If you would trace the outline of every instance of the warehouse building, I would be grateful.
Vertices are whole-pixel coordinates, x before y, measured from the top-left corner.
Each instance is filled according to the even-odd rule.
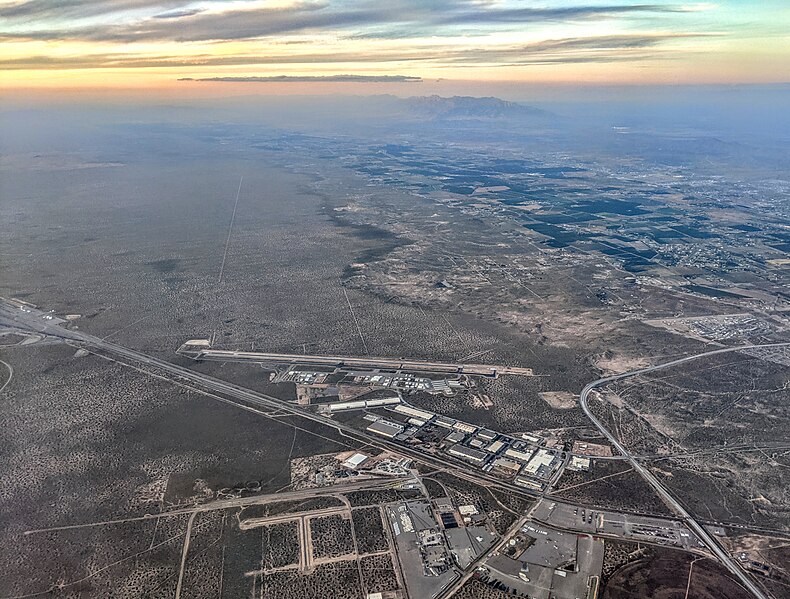
[[[491,441],[498,437],[498,433],[495,432],[488,429],[481,429],[477,431],[477,436],[487,441]]]
[[[438,416],[434,421],[434,424],[441,427],[450,429],[455,425],[456,421],[453,419],[442,416]]]
[[[547,478],[552,474],[554,462],[557,458],[557,455],[545,449],[539,449],[532,458],[526,465],[522,471],[522,475],[535,476],[541,478]]]
[[[367,431],[373,432],[388,438],[393,438],[404,430],[404,427],[398,424],[381,419],[367,426]]]
[[[508,478],[515,477],[519,472],[522,466],[522,464],[506,458],[498,458],[494,460],[493,465],[492,472]]]
[[[465,434],[459,431],[454,431],[445,437],[445,441],[449,443],[456,444],[462,442],[466,438]]]
[[[474,449],[458,444],[457,444],[450,447],[447,451],[449,454],[464,460],[481,466],[486,461],[489,456],[487,453]]]
[[[392,397],[390,398],[385,398],[369,400],[360,400],[344,402],[336,402],[328,405],[331,412],[349,410],[362,409],[379,407],[387,405],[400,404],[400,398],[396,397]]]
[[[475,432],[477,429],[477,427],[470,424],[458,421],[452,426],[457,430],[470,434]]]
[[[506,450],[504,455],[508,457],[525,463],[529,462],[532,457],[533,453],[532,451],[524,452],[510,448],[511,449]]]
[[[503,441],[498,440],[489,444],[485,449],[488,452],[495,454],[502,450],[505,445]]]
[[[394,410],[401,413],[423,421],[427,421],[431,419],[434,415],[433,413],[422,410],[417,409],[403,404],[395,406]]]

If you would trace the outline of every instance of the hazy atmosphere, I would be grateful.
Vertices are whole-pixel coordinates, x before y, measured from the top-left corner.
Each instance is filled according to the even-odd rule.
[[[508,599],[784,599],[790,596],[790,10],[784,1],[443,0],[287,2],[255,0],[0,0],[0,599]]]

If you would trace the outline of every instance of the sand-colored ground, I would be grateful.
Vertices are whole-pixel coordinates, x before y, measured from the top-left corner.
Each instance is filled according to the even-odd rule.
[[[595,362],[595,366],[608,375],[613,374],[619,374],[643,368],[650,365],[649,361],[644,358],[615,354],[611,356],[601,356]]]
[[[539,397],[555,409],[570,409],[576,407],[577,403],[577,396],[567,391],[554,391],[550,392],[543,392],[539,393]]]

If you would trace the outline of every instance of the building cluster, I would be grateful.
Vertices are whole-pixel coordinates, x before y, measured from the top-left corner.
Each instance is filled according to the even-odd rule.
[[[386,452],[375,455],[352,451],[335,454],[321,454],[293,459],[290,464],[291,468],[292,484],[299,488],[308,488],[330,486],[344,479],[360,477],[373,477],[377,476],[396,477],[409,477],[412,473],[412,462],[410,458]]]
[[[768,321],[749,314],[731,314],[718,316],[678,319],[674,321],[689,328],[693,333],[706,338],[718,341],[726,341],[731,339],[754,338],[770,335],[774,330],[773,326]]]
[[[495,543],[499,536],[488,520],[488,515],[478,504],[456,504],[448,495],[430,500],[409,500],[385,506],[385,515],[393,535],[409,595],[415,597],[432,597],[458,577],[461,571],[467,568]]]
[[[535,435],[526,434],[518,438],[400,403],[389,407],[389,414],[384,417],[369,413],[364,418],[370,421],[367,431],[408,445],[434,455],[438,453],[463,461],[526,488],[541,491],[552,485],[560,475],[568,460],[573,459],[560,450],[546,447],[544,439]],[[578,459],[574,463],[575,470],[589,470],[590,460]]]
[[[327,405],[326,408],[329,412],[337,412],[379,407],[397,404],[401,401],[399,397],[394,397],[363,400],[358,400],[342,402],[334,402]]]
[[[459,378],[435,379],[404,371],[388,372],[373,370],[330,368],[331,369],[301,365],[294,365],[275,378],[275,382],[287,382],[318,388],[343,385],[394,389],[407,392],[418,391],[433,394],[453,395],[456,391],[464,386],[464,382]]]
[[[453,568],[453,561],[445,538],[427,502],[418,501],[414,502],[405,502],[389,509],[389,520],[397,540],[403,540],[405,534],[410,551],[416,548],[422,567],[422,575],[435,577],[440,576]]]

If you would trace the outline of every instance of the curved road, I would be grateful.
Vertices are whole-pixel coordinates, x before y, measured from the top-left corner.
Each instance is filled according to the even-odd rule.
[[[735,352],[750,348],[787,347],[790,343],[774,343],[776,344],[749,345],[720,349],[678,359],[666,363],[600,379],[588,384],[580,393],[580,406],[590,420],[598,429],[642,477],[676,513],[719,560],[740,582],[748,590],[759,599],[770,599],[767,595],[762,591],[719,544],[686,510],[666,489],[657,478],[634,457],[591,411],[588,405],[589,394],[596,388],[618,380],[632,377],[675,366],[687,362],[714,355]]]
[[[9,376],[8,378],[5,382],[0,389],[0,393],[3,391],[10,382],[13,377],[13,369],[10,364],[9,364],[2,360],[0,360],[0,363],[4,365],[8,370],[9,372]]]
[[[382,439],[374,439],[369,435],[339,422],[330,422],[312,412],[281,402],[270,396],[249,390],[145,354],[92,336],[79,331],[65,329],[54,323],[41,319],[41,312],[23,312],[0,298],[0,324],[11,326],[89,345],[146,365],[157,367],[177,379],[185,380],[204,388],[260,406],[274,407],[337,429],[357,439],[393,448],[400,452],[415,457],[410,449]],[[758,599],[770,599],[746,574],[718,543],[683,507],[663,486],[652,473],[639,463],[589,409],[588,400],[591,391],[608,383],[671,367],[704,357],[754,348],[777,347],[788,347],[790,343],[746,345],[715,350],[671,361],[666,363],[596,380],[586,386],[580,394],[580,406],[590,420],[643,478],[695,533],[698,537],[732,574]],[[457,468],[457,466],[431,456],[420,455],[419,459],[429,463]],[[494,482],[487,475],[479,475],[472,477],[481,482]],[[529,493],[524,489],[518,488],[519,493],[539,497],[544,494]],[[500,487],[511,488],[496,481]]]

